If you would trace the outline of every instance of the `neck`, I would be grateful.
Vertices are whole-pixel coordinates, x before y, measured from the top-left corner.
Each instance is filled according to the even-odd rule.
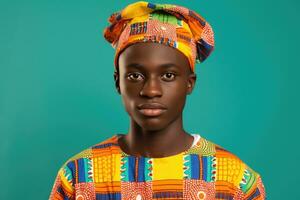
[[[124,149],[125,153],[131,155],[149,157],[164,157],[174,155],[186,150],[189,149],[193,141],[193,137],[184,131],[182,123],[182,115],[175,120],[163,129],[155,130],[146,130],[139,126],[136,122],[131,119],[129,133],[124,137],[123,144]]]

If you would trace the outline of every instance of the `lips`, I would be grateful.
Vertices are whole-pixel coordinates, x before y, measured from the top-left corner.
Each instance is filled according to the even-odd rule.
[[[159,103],[144,103],[146,104],[142,104],[138,105],[138,109],[140,113],[146,116],[152,116],[150,117],[158,116],[162,114],[166,111],[166,107],[163,105]]]

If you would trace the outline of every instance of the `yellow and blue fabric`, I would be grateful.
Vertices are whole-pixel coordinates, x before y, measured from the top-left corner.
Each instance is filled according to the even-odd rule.
[[[187,200],[200,199],[210,200],[219,199],[250,200],[261,200],[266,199],[265,189],[260,175],[243,162],[236,156],[220,146],[213,143],[202,137],[191,147],[187,150],[181,153],[167,157],[159,158],[136,157],[123,152],[118,144],[118,140],[122,134],[116,134],[110,138],[85,150],[71,158],[60,168],[50,195],[50,200],[69,200],[73,199],[80,200],[122,200],[141,199],[145,200],[156,199],[183,199]]]
[[[197,62],[203,62],[210,54],[214,48],[214,36],[212,28],[206,20],[197,13],[184,7],[170,4],[157,4],[140,1],[129,5],[119,12],[112,14],[109,19],[110,25],[104,29],[104,36],[107,41],[111,43],[116,50],[114,63],[116,68],[118,67],[118,58],[121,52],[128,46],[138,42],[154,42],[164,44],[178,50],[186,56],[189,62],[191,70],[194,72],[195,64]]]

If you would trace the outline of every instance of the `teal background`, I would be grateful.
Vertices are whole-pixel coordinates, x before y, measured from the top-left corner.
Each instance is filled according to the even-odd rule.
[[[58,169],[68,158],[86,148],[120,132],[125,133],[128,128],[128,117],[122,105],[120,96],[115,92],[113,78],[113,63],[114,51],[102,36],[103,28],[108,25],[107,18],[113,12],[119,10],[132,1],[94,1],[73,1],[69,0],[35,1],[0,0],[0,154],[1,164],[0,199],[47,199],[49,195]],[[193,94],[189,96],[184,113],[184,124],[187,131],[199,134],[233,152],[251,167],[261,174],[266,188],[268,199],[300,199],[299,187],[299,151],[297,147],[300,139],[299,116],[299,28],[299,1],[294,0],[254,0],[240,1],[236,0],[218,1],[198,0],[180,1],[164,1],[186,6],[200,13],[214,28],[216,47],[211,56],[201,65],[197,65],[196,72],[198,76],[197,84]]]

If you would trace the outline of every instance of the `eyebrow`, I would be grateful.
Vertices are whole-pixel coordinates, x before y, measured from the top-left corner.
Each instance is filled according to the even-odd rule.
[[[137,63],[131,63],[127,65],[126,64],[126,68],[130,68],[128,67],[133,68],[139,68],[143,67],[143,66]]]
[[[166,63],[158,66],[161,68],[178,68],[178,65],[177,65],[173,63]],[[127,65],[126,68],[135,68],[139,69],[144,68],[144,66],[140,64],[136,63],[131,63]]]

